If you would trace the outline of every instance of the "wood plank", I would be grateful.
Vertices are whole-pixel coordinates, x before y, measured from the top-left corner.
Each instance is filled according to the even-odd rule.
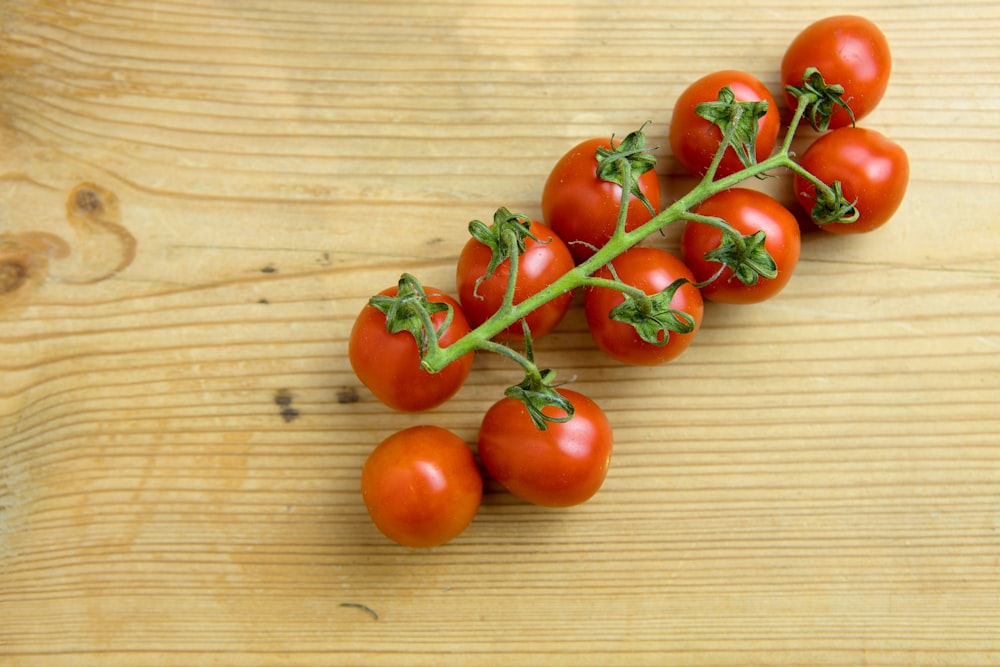
[[[530,2],[221,2],[217,0],[7,1],[0,6],[0,397],[0,665],[380,664],[489,665],[994,665],[1000,662],[1000,272],[997,175],[1000,164],[1000,10],[991,2],[889,4],[856,0],[837,6],[879,22],[895,50],[894,74],[884,103],[865,122],[906,146],[914,173],[906,201],[890,225],[866,236],[807,235],[797,275],[778,299],[749,308],[709,305],[700,337],[679,360],[655,369],[618,366],[594,351],[579,308],[537,348],[539,357],[608,410],[617,447],[606,485],[593,501],[566,511],[524,505],[488,481],[481,514],[457,541],[426,552],[396,547],[372,527],[358,493],[360,467],[373,445],[398,428],[434,422],[473,442],[481,414],[518,375],[506,361],[483,356],[457,398],[427,415],[399,415],[381,406],[354,377],[345,354],[350,326],[366,298],[408,271],[449,291],[469,219],[489,219],[499,205],[538,217],[541,184],[556,158],[582,138],[626,133],[648,120],[664,190],[674,199],[694,185],[665,147],[672,101],[690,81],[713,69],[745,68],[777,91],[781,51],[799,29],[831,9],[824,3]],[[756,185],[790,202],[787,175]],[[652,243],[675,250],[677,229]]]

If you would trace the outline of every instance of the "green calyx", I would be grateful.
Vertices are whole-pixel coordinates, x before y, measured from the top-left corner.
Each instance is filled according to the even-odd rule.
[[[814,67],[809,67],[803,74],[803,81],[802,86],[786,86],[786,91],[797,99],[806,98],[808,102],[804,114],[815,131],[824,132],[829,128],[830,119],[837,108],[842,108],[848,113],[851,119],[851,124],[855,125],[855,116],[847,101],[843,100],[844,89],[842,85],[826,83],[821,73]]]
[[[555,372],[547,369],[540,371],[538,375],[528,374],[523,381],[519,384],[508,387],[505,392],[505,396],[523,403],[533,423],[538,430],[546,430],[549,423],[563,423],[572,419],[574,412],[574,407],[571,401],[557,391],[552,383],[555,378]],[[543,412],[546,407],[554,408],[566,414],[562,416],[556,416]]]
[[[667,344],[671,333],[690,333],[695,329],[696,321],[689,313],[671,308],[671,303],[677,290],[685,284],[690,284],[687,279],[681,277],[656,294],[643,298],[636,298],[625,292],[625,300],[610,311],[608,318],[632,325],[642,340],[653,345],[662,346]]]
[[[523,403],[533,423],[538,430],[546,430],[549,422],[558,423],[569,421],[574,413],[574,407],[570,401],[557,391],[553,383],[555,379],[555,371],[548,369],[539,370],[534,362],[534,349],[532,337],[526,322],[522,320],[525,350],[523,357],[511,351],[502,352],[520,362],[525,370],[525,378],[521,383],[508,387],[505,391],[505,396]],[[564,416],[556,416],[543,412],[548,406],[564,412]]]
[[[450,324],[453,318],[453,311],[447,304],[429,301],[422,286],[414,276],[405,273],[400,277],[396,296],[377,295],[370,298],[369,304],[386,315],[386,330],[390,333],[408,332],[415,338],[421,358],[427,353],[428,349],[437,345],[437,340]],[[443,323],[435,330],[431,319],[432,315],[447,310],[447,315]]]
[[[757,163],[756,152],[756,143],[759,121],[768,111],[768,103],[763,100],[747,102],[738,102],[732,89],[727,86],[720,90],[717,101],[698,104],[695,108],[696,114],[718,126],[722,132],[723,137],[729,137],[728,144],[732,147],[742,164],[749,168]]]
[[[512,251],[522,255],[526,249],[526,239],[530,238],[536,242],[543,243],[530,231],[531,220],[523,215],[511,213],[507,208],[502,207],[495,212],[493,224],[489,226],[478,220],[474,220],[469,223],[468,229],[471,236],[491,250],[491,257],[484,274],[474,283],[477,291],[480,284],[491,276],[502,263],[510,258]]]
[[[639,185],[639,176],[655,168],[656,159],[646,147],[644,131],[645,123],[640,129],[629,133],[623,141],[616,145],[613,138],[610,142],[611,148],[599,147],[596,153],[598,163],[596,175],[601,179],[618,185],[638,199],[653,216],[656,212],[646,196],[642,192]]]
[[[849,201],[844,197],[841,181],[835,181],[825,190],[817,188],[816,192],[815,203],[811,211],[812,220],[819,225],[834,223],[839,224],[849,224],[854,222],[859,218],[860,214],[856,207],[856,202]]]
[[[725,229],[720,244],[716,249],[705,254],[707,260],[721,263],[732,271],[734,277],[747,286],[755,285],[760,278],[771,279],[777,277],[777,265],[765,246],[765,232],[761,230],[751,235],[741,235]]]

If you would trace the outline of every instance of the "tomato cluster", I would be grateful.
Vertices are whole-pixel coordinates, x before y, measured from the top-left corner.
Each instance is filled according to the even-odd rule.
[[[711,73],[692,83],[678,98],[671,117],[669,141],[674,158],[691,174],[702,177],[687,206],[661,210],[660,181],[640,129],[620,141],[588,138],[557,160],[540,192],[541,221],[500,208],[489,225],[474,220],[456,266],[456,299],[405,274],[397,285],[372,298],[359,315],[350,336],[349,358],[357,376],[386,406],[417,413],[440,405],[459,390],[470,373],[476,351],[499,352],[524,366],[526,378],[487,410],[480,424],[475,453],[453,432],[425,424],[394,433],[375,448],[366,462],[361,477],[362,496],[375,525],[388,537],[406,546],[431,547],[456,537],[474,519],[481,501],[484,473],[526,502],[555,508],[589,500],[605,482],[614,440],[607,416],[591,398],[552,383],[554,374],[533,364],[533,342],[556,328],[571,306],[573,290],[581,289],[587,324],[596,347],[619,362],[635,365],[659,365],[681,355],[701,328],[705,300],[746,305],[774,297],[788,284],[798,262],[802,239],[797,216],[769,194],[736,185],[774,165],[792,170],[793,197],[822,229],[835,233],[867,232],[887,222],[901,202],[909,176],[904,149],[880,134],[855,124],[879,104],[892,69],[888,45],[877,25],[857,16],[834,16],[814,23],[791,42],[780,67],[790,118],[783,119],[775,97],[755,76],[735,69]],[[678,255],[640,242],[675,219],[684,223]],[[799,159],[791,159],[790,136],[804,118],[820,134]],[[777,146],[779,131],[787,123],[785,144]]]
[[[854,208],[851,222],[836,222],[841,212],[837,203],[817,193],[815,187],[800,175],[795,176],[795,193],[799,202],[826,231],[837,233],[861,233],[870,231],[886,223],[894,214],[904,197],[909,179],[909,159],[902,147],[874,130],[856,127],[856,123],[876,107],[884,95],[891,71],[891,56],[888,41],[877,26],[862,16],[836,16],[817,21],[798,35],[789,47],[782,61],[781,72],[790,100],[804,88],[830,86],[822,79],[841,85],[840,99],[844,102],[833,106],[826,121],[810,119],[816,129],[833,129],[809,146],[799,161],[801,166],[825,183],[840,183],[843,198]]]

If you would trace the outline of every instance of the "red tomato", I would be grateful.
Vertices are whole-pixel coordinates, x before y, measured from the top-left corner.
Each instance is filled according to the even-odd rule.
[[[613,434],[607,417],[597,404],[587,397],[573,390],[557,389],[559,393],[572,403],[575,413],[567,422],[549,422],[545,431],[536,428],[523,402],[512,398],[501,399],[488,410],[481,424],[478,439],[478,453],[486,471],[514,495],[534,504],[552,507],[563,507],[579,504],[591,498],[599,489],[605,480],[612,450]],[[554,417],[563,417],[566,413],[558,408],[546,407],[542,412]]]
[[[585,294],[585,313],[592,338],[601,350],[616,360],[633,365],[656,365],[674,359],[688,347],[699,327],[703,316],[703,300],[700,292],[694,285],[687,283],[678,288],[669,302],[669,308],[687,313],[693,319],[694,329],[688,333],[670,332],[665,344],[655,344],[642,339],[634,327],[627,323],[610,319],[609,313],[626,299],[620,291],[607,287],[588,287]],[[612,260],[612,264],[619,279],[649,295],[657,294],[682,277],[693,283],[694,277],[689,268],[671,253],[657,248],[633,247]],[[608,279],[613,276],[606,265],[594,273],[595,277]],[[660,318],[667,322],[680,322],[678,315],[669,312]],[[663,343],[662,332],[657,339]]]
[[[723,138],[722,130],[715,124],[697,114],[695,109],[700,103],[717,101],[720,90],[727,86],[732,89],[737,102],[767,101],[768,110],[758,121],[758,129],[755,141],[755,155],[758,162],[769,157],[775,146],[781,123],[780,112],[772,95],[763,83],[748,73],[734,70],[727,70],[709,74],[691,84],[678,98],[673,111],[669,132],[669,140],[673,154],[687,171],[696,175],[705,175]],[[745,167],[731,146],[724,155],[716,173],[720,177],[735,173]]]
[[[598,160],[596,154],[598,148],[610,148],[611,142],[606,139],[592,139],[581,143],[564,155],[551,170],[543,189],[541,205],[543,219],[569,247],[577,264],[591,256],[610,239],[616,227],[623,189],[618,184],[606,181],[597,176]],[[639,189],[650,203],[654,211],[659,211],[661,198],[659,181],[655,170],[649,170],[638,177]],[[629,201],[625,228],[630,231],[649,221],[654,216],[633,193]]]
[[[510,260],[506,258],[489,277],[476,284],[485,275],[492,256],[492,249],[473,237],[466,244],[460,254],[456,270],[459,298],[466,315],[473,327],[480,325],[497,312],[503,301],[509,278]],[[540,241],[528,237],[524,239],[525,251],[519,256],[514,298],[515,305],[535,294],[573,268],[575,264],[569,248],[549,227],[532,220],[529,231]],[[554,298],[532,312],[525,318],[533,339],[539,338],[557,326],[571,306],[572,292],[567,292]],[[522,323],[516,322],[496,337],[502,339],[523,339]]]
[[[762,230],[766,235],[763,246],[776,265],[777,275],[773,278],[758,277],[755,284],[746,284],[737,277],[730,267],[725,268],[719,276],[701,289],[704,297],[715,302],[749,304],[761,302],[775,295],[787,284],[799,259],[801,240],[799,225],[794,215],[776,200],[761,192],[743,188],[735,188],[718,193],[704,201],[694,212],[701,215],[723,219],[744,236],[752,236]],[[702,283],[713,277],[720,270],[720,263],[705,258],[706,254],[718,248],[723,238],[723,231],[709,224],[690,221],[685,226],[681,239],[681,248],[685,264],[690,268],[697,282]]]
[[[386,329],[386,316],[378,309],[367,303],[356,319],[349,340],[349,359],[355,374],[381,402],[396,410],[410,412],[427,410],[442,404],[459,390],[470,373],[474,358],[474,353],[466,354],[437,373],[431,374],[420,367],[420,354],[414,337],[408,332],[389,333]],[[470,327],[461,307],[454,299],[437,289],[426,286],[425,291],[429,301],[450,304],[454,313],[452,322],[439,340],[440,347],[446,347],[470,331]],[[446,312],[432,314],[432,322],[439,328],[445,320]],[[396,296],[398,288],[392,287],[381,292],[382,295]]]
[[[454,433],[436,426],[414,426],[388,437],[373,450],[364,464],[361,477],[361,492],[372,521],[383,534],[402,545],[414,547],[431,547],[445,543],[460,534],[472,521],[480,506],[482,494],[482,478],[469,446]]]
[[[791,42],[782,60],[781,73],[783,85],[799,87],[803,84],[803,73],[810,67],[818,69],[827,85],[836,84],[843,86],[844,92],[841,97],[850,107],[855,120],[860,120],[876,107],[884,95],[890,76],[892,59],[888,42],[881,30],[869,20],[859,16],[839,15],[822,19],[808,26]],[[835,129],[853,124],[850,114],[840,106],[835,106],[830,118],[829,129]],[[786,90],[786,98],[790,108],[794,109],[798,103]]]
[[[908,156],[902,147],[874,130],[852,127],[844,127],[823,135],[810,146],[800,159],[800,165],[827,185],[840,181],[846,202],[854,202],[859,218],[851,223],[828,222],[819,226],[824,230],[833,233],[860,233],[870,231],[883,225],[892,217],[904,198],[909,181],[909,167]],[[815,203],[815,187],[806,179],[797,174],[793,180],[796,197],[806,211],[811,211]]]

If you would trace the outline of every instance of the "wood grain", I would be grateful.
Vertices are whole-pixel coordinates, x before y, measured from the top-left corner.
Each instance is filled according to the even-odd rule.
[[[408,271],[449,291],[467,223],[502,206],[538,216],[541,182],[558,156],[582,138],[626,133],[649,119],[651,142],[665,147],[671,102],[690,81],[711,69],[745,68],[777,91],[780,53],[800,28],[829,11],[827,3],[531,2],[223,2],[219,0],[6,0],[0,9],[0,665],[467,665],[994,665],[1000,663],[1000,228],[994,223],[1000,203],[1000,12],[994,2],[840,3],[879,22],[892,44],[896,63],[887,98],[865,124],[891,135],[909,151],[913,176],[907,200],[888,227],[860,238],[807,235],[799,269],[786,291],[768,304],[744,308],[709,305],[700,338],[680,359],[656,370],[620,367],[594,352],[579,309],[538,347],[538,355],[605,407],[616,429],[616,450],[606,488],[583,507],[557,511],[527,507],[489,482],[482,512],[461,538],[438,550],[414,551],[390,544],[369,522],[357,490],[361,463],[374,444],[396,429],[428,420],[474,441],[479,415],[517,375],[507,362],[484,356],[456,399],[427,415],[399,415],[380,406],[352,375],[345,353],[350,324],[366,298]],[[657,169],[671,199],[693,185],[663,147]],[[788,178],[780,176],[758,186],[787,199]],[[655,244],[676,248],[674,229]]]

